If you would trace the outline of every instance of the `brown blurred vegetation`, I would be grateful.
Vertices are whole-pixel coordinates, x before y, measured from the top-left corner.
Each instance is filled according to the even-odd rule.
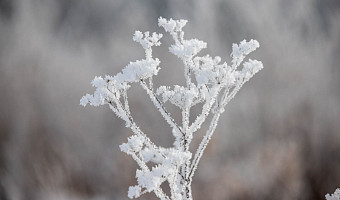
[[[134,30],[163,32],[157,26],[158,16],[189,19],[185,37],[196,37],[208,43],[207,53],[220,56],[228,61],[232,43],[253,38],[258,40],[262,46],[251,57],[263,61],[265,69],[246,85],[229,105],[219,123],[218,128],[202,159],[194,179],[193,190],[194,200],[207,199],[215,200],[230,199],[236,200],[249,199],[274,200],[323,199],[326,193],[333,193],[340,185],[340,5],[338,0],[310,0],[292,1],[282,0],[236,1],[210,0],[169,1],[101,0],[95,1],[73,0],[0,0],[0,200],[68,200],[89,199],[93,200],[126,199],[128,186],[135,184],[135,170],[137,166],[131,158],[119,151],[118,145],[126,141],[126,137],[131,134],[108,108],[79,107],[79,98],[87,92],[91,92],[90,82],[95,75],[116,74],[130,61],[142,58],[143,50],[131,40]],[[172,142],[171,132],[146,97],[137,86],[129,93],[134,115],[141,126],[157,144],[169,146]],[[162,70],[156,79],[157,85],[183,83],[181,63],[168,53],[169,37],[163,38],[163,47],[159,47],[154,54],[162,60]],[[198,144],[204,132],[199,132],[192,148]],[[155,199],[154,195],[145,195],[140,199]],[[170,109],[177,116],[176,109]]]

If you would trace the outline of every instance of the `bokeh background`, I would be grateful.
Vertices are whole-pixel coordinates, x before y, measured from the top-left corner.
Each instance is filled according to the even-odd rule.
[[[165,32],[156,26],[158,16],[190,20],[185,29],[187,38],[194,37],[208,42],[206,53],[221,56],[223,60],[230,62],[231,45],[245,39],[257,39],[262,46],[249,57],[263,61],[265,68],[243,87],[229,104],[201,161],[193,182],[193,195],[195,200],[237,200],[256,199],[267,200],[324,199],[324,195],[340,187],[340,0],[242,0],[186,0],[143,0],[0,0],[0,195],[0,200],[104,200],[127,199],[128,185],[136,185],[135,172],[137,165],[130,157],[119,151],[119,146],[131,134],[106,106],[96,108],[79,106],[79,99],[87,92],[92,93],[90,82],[95,75],[116,74],[131,61],[143,58],[143,49],[131,40],[135,30]],[[132,110],[137,121],[156,143],[167,147],[171,145],[173,140],[171,132],[147,97],[136,85],[129,93]],[[171,41],[170,36],[165,36],[161,47],[155,48],[155,55],[162,60],[162,69],[155,81],[156,86],[184,83],[183,66],[167,49]],[[198,133],[192,148],[197,145],[204,131]],[[156,199],[153,194],[145,195],[141,199]],[[176,110],[169,108],[177,118]]]

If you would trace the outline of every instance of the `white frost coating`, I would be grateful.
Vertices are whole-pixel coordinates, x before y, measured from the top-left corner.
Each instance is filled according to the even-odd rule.
[[[183,61],[186,86],[161,86],[154,92],[152,76],[158,75],[160,60],[152,57],[152,47],[161,45],[162,34],[136,31],[132,39],[142,46],[145,52],[145,59],[135,61],[128,64],[121,72],[114,76],[95,77],[91,83],[96,88],[93,94],[87,94],[80,99],[80,105],[85,106],[89,104],[95,106],[107,104],[118,117],[125,121],[127,127],[131,129],[133,135],[129,137],[127,142],[120,145],[120,150],[131,156],[137,163],[139,168],[136,172],[137,185],[129,187],[128,198],[137,198],[148,192],[154,192],[157,197],[162,200],[192,200],[191,187],[192,178],[199,162],[217,126],[218,121],[226,105],[249,79],[263,68],[262,62],[250,59],[243,63],[242,69],[238,69],[246,56],[260,46],[256,40],[244,41],[239,44],[233,44],[231,53],[232,61],[231,65],[221,61],[220,56],[213,57],[209,55],[197,56],[200,51],[207,47],[206,43],[197,39],[184,39],[183,27],[187,24],[186,20],[170,20],[160,17],[157,24],[171,35],[175,42],[168,50]],[[130,112],[127,91],[133,83],[139,83],[149,96],[154,105],[171,128],[174,139],[173,147],[165,148],[155,145],[136,124]],[[189,148],[195,132],[199,130],[211,113],[212,118],[208,129],[196,151],[190,153]],[[164,105],[165,101],[178,106],[182,113],[181,125],[176,123]],[[189,120],[191,107],[202,102],[202,111],[191,124]],[[160,186],[167,181],[170,188],[170,196],[163,192]],[[326,196],[327,200],[334,200],[340,192],[338,189],[333,196]]]
[[[164,103],[168,101],[169,101],[180,108],[184,109],[186,107],[190,107],[194,100],[198,98],[199,97],[199,93],[198,88],[194,85],[193,85],[188,89],[182,86],[175,85],[173,91],[169,88],[171,87],[161,86],[157,89],[157,95],[161,95]]]
[[[153,59],[149,60],[138,60],[129,64],[123,69],[121,73],[118,73],[115,77],[114,81],[115,80],[117,84],[121,84],[125,82],[131,83],[140,81],[142,79],[146,79],[152,77],[153,75],[157,75],[159,68],[157,68],[160,63],[161,62],[157,59],[153,60]]]
[[[241,41],[239,45],[235,44],[232,45],[232,50],[231,57],[233,58],[232,62],[233,66],[233,68],[235,68],[240,65],[241,61],[242,62],[246,55],[247,55],[258,48],[260,46],[258,42],[258,41],[252,39],[248,42],[246,42],[246,40]]]
[[[328,195],[330,194],[325,195],[326,199],[327,200],[340,200],[340,189],[339,188],[333,193],[335,194]]]
[[[128,196],[130,199],[139,197],[141,194],[141,188],[138,184],[137,186],[130,186],[128,192]]]
[[[146,148],[148,147],[144,148],[141,152],[143,158],[146,163],[149,162],[157,163],[157,164],[162,162],[165,159],[157,153],[155,153],[155,150],[151,148]]]
[[[200,86],[208,84],[214,85],[215,84],[229,85],[233,85],[235,81],[235,76],[233,72],[232,74],[231,67],[226,64],[227,63],[219,64],[221,58],[217,56],[214,59],[208,55],[207,55],[203,57],[196,57],[194,61],[195,64],[193,69],[195,74],[196,79],[198,86]]]
[[[182,31],[182,28],[186,25],[187,21],[188,20],[182,20],[184,19],[178,20],[174,20],[171,18],[168,20],[164,18],[160,17],[158,20],[158,24],[161,28],[162,26],[166,32],[177,32]]]
[[[142,150],[145,140],[145,138],[139,135],[133,135],[128,138],[128,143],[124,143],[121,145],[120,146],[121,151],[126,152],[124,153],[134,152],[138,152]]]
[[[192,39],[190,40],[184,40],[182,44],[178,45],[171,45],[171,48],[170,46],[169,51],[180,58],[189,57],[193,56],[200,52],[202,49],[206,48],[207,44],[204,42],[196,39]]]
[[[242,68],[241,74],[245,79],[249,79],[250,78],[255,74],[260,71],[263,67],[263,66],[262,62],[255,60],[253,60],[249,59],[249,61],[244,63],[243,66],[243,70]]]
[[[133,40],[139,43],[145,48],[153,46],[160,46],[161,42],[159,41],[162,37],[163,36],[162,34],[158,34],[154,32],[150,37],[149,32],[145,32],[143,36],[143,33],[139,31],[135,31],[135,33],[133,37]]]

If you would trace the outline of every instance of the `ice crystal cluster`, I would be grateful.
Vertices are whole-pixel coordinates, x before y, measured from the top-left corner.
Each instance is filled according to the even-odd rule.
[[[187,20],[168,20],[160,17],[157,24],[174,38],[174,44],[169,47],[169,51],[180,59],[184,66],[185,85],[164,86],[154,87],[152,77],[156,75],[160,69],[160,59],[152,57],[152,47],[161,45],[162,34],[136,31],[132,39],[139,43],[145,49],[145,59],[129,63],[121,72],[114,76],[95,77],[92,84],[96,89],[93,95],[87,94],[80,99],[80,104],[84,106],[88,104],[95,106],[107,104],[118,117],[125,121],[127,127],[132,130],[133,135],[128,138],[127,142],[119,146],[121,150],[132,157],[138,164],[139,168],[136,172],[137,184],[128,189],[128,198],[136,198],[145,193],[154,192],[157,197],[163,200],[192,200],[191,188],[192,178],[202,155],[208,144],[227,103],[232,99],[246,81],[263,68],[262,62],[255,60],[243,61],[247,55],[259,47],[259,43],[255,40],[248,41],[244,40],[238,44],[233,44],[231,56],[232,60],[231,66],[221,60],[220,56],[212,57],[208,55],[199,55],[200,51],[207,47],[206,43],[197,39],[184,39],[183,27],[187,24]],[[155,106],[172,129],[174,140],[173,147],[165,148],[155,145],[149,138],[138,126],[130,113],[127,92],[132,83],[140,84],[142,89],[146,92]],[[209,127],[195,152],[190,152],[189,147],[193,137],[209,115],[213,115]],[[164,103],[169,102],[180,108],[182,115],[182,121],[178,125],[167,110]],[[199,103],[202,105],[202,111],[193,122],[189,122],[190,111],[191,107]],[[166,181],[170,188],[170,193],[166,195],[161,186]]]
[[[340,189],[339,188],[334,192],[335,193],[330,195],[328,194],[324,197],[326,197],[326,200],[340,200]]]

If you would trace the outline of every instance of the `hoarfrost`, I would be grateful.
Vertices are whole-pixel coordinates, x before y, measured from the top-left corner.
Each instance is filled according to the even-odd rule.
[[[246,56],[259,47],[259,43],[253,39],[248,42],[244,40],[237,44],[233,44],[231,53],[232,61],[231,66],[226,63],[221,63],[220,56],[212,57],[208,55],[200,56],[196,55],[208,45],[204,42],[197,39],[184,40],[183,28],[188,21],[168,19],[160,17],[157,24],[171,35],[176,43],[169,47],[169,51],[181,59],[184,65],[184,70],[186,85],[182,86],[176,85],[172,87],[168,86],[159,86],[155,93],[152,76],[158,75],[160,60],[152,57],[152,47],[161,45],[162,34],[136,31],[132,39],[142,45],[145,52],[145,59],[130,62],[121,72],[114,76],[95,77],[91,83],[96,89],[93,95],[87,94],[80,99],[80,105],[85,106],[89,104],[95,106],[107,104],[118,117],[125,121],[127,127],[132,130],[133,135],[129,137],[127,143],[120,144],[120,150],[132,156],[140,168],[136,170],[137,185],[129,187],[128,198],[136,198],[147,192],[154,192],[158,198],[165,200],[175,199],[192,200],[191,188],[192,178],[202,155],[213,134],[220,116],[224,111],[224,107],[236,94],[244,83],[263,68],[262,62],[250,59],[243,63],[243,69],[238,69]],[[149,96],[154,105],[158,109],[162,116],[172,129],[172,133],[175,138],[172,148],[165,148],[155,145],[145,133],[136,124],[130,112],[127,93],[131,83],[139,83]],[[198,148],[193,153],[188,150],[194,133],[198,131],[209,114],[213,115],[210,125]],[[182,124],[177,124],[166,109],[164,103],[168,101],[181,109],[182,113]],[[189,121],[190,108],[198,103],[203,103],[202,111],[190,125]],[[165,182],[169,184],[171,195],[165,194],[160,186]],[[336,198],[328,195],[326,199],[331,200]],[[154,164],[152,168],[148,167],[149,162]]]

